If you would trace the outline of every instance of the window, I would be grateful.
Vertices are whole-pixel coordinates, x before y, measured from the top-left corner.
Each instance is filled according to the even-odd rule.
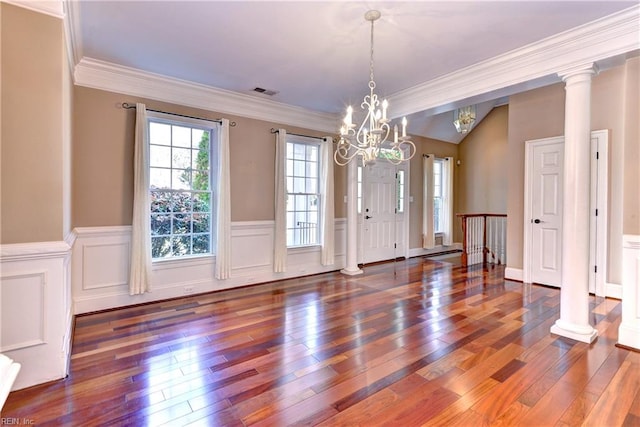
[[[398,170],[396,177],[396,200],[397,204],[396,209],[396,213],[404,213],[404,208],[405,178],[405,170]]]
[[[286,163],[286,177],[287,199],[286,208],[287,226],[287,246],[292,247],[316,245],[320,245],[320,205],[321,201],[320,186],[320,143],[310,142],[305,138],[287,136]]]
[[[151,242],[153,259],[158,259],[213,254],[213,208],[214,198],[212,178],[215,174],[211,166],[214,162],[212,156],[212,141],[215,141],[215,125],[201,120],[177,120],[173,117],[162,114],[150,113],[148,117],[150,153]]]
[[[360,214],[362,213],[362,202],[363,198],[362,194],[363,188],[363,166],[359,165],[357,167],[357,213]]]
[[[443,219],[444,218],[443,211],[443,167],[444,159],[440,159],[436,158],[433,165],[434,185],[434,232],[439,233],[443,232],[444,228]]]

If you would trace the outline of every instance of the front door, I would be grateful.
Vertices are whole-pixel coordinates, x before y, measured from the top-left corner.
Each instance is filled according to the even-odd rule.
[[[534,143],[529,161],[530,170],[530,213],[529,224],[525,223],[525,227],[529,226],[531,239],[530,252],[530,282],[560,287],[561,283],[562,261],[562,201],[563,179],[563,159],[564,149],[563,138],[552,138]]]
[[[362,235],[363,259],[365,263],[375,262],[405,256],[406,248],[406,241],[405,220],[406,215],[405,202],[406,198],[405,171],[404,166],[395,166],[380,158],[375,164],[365,166],[363,170],[362,227]]]

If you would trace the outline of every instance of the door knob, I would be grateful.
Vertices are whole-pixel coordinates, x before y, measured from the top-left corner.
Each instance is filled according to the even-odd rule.
[[[367,215],[365,215],[365,219],[368,219],[373,218],[371,216]]]
[[[533,222],[537,224],[541,223],[542,221],[539,219],[535,219]]]

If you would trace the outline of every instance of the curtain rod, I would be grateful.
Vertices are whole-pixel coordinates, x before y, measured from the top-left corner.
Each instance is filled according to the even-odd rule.
[[[315,139],[325,140],[324,139],[323,137],[318,137],[306,135],[299,134],[287,132],[288,135],[292,135],[297,136]],[[279,131],[279,129],[271,128],[270,132],[273,134],[278,133]]]
[[[427,158],[431,156],[427,154],[423,154],[422,156],[424,157],[422,158],[427,157]],[[439,159],[445,160],[449,160],[449,158],[448,157],[444,157]],[[438,159],[438,157],[434,155],[434,158]]]
[[[221,123],[223,119],[214,119],[204,118],[186,115],[157,110],[151,109],[147,109],[147,111],[172,115],[181,117],[194,119],[198,120],[211,121]],[[135,109],[137,105],[124,102],[120,105],[125,109]],[[236,127],[236,121],[231,121],[229,125],[231,127]]]

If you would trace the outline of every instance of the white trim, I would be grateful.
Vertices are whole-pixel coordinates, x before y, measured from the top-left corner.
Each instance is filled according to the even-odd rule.
[[[65,35],[67,44],[69,67],[72,73],[75,67],[82,57],[83,49],[81,34],[80,15],[79,6],[80,2],[71,0],[62,0],[62,5],[64,13],[66,17],[65,22]]]
[[[608,275],[608,229],[609,225],[608,218],[608,190],[609,172],[608,168],[609,162],[609,130],[598,130],[591,132],[591,158],[590,211],[590,222],[589,291],[598,296],[608,296],[606,282]],[[594,215],[597,209],[598,215]],[[594,271],[597,264],[597,272]]]
[[[74,74],[75,85],[82,86],[151,99],[218,112],[224,114],[229,114],[320,131],[334,133],[338,127],[338,115],[314,111],[245,94],[165,76],[90,58],[84,56],[75,67]]]
[[[39,1],[29,0],[1,0],[3,2],[39,13],[45,14],[60,19],[64,18],[64,14],[62,0],[43,0]]]
[[[518,268],[506,267],[504,275],[506,280],[512,280],[517,281],[524,282],[523,277],[524,277],[523,270]]]
[[[640,350],[640,235],[623,235],[623,259],[622,308],[621,321],[618,332],[618,343],[622,345]]]
[[[455,242],[450,246],[445,246],[439,245],[433,248],[429,249],[425,249],[420,247],[416,248],[412,248],[408,250],[408,256],[409,258],[428,255],[451,251],[462,251],[462,243]]]
[[[558,82],[557,70],[570,68],[576,65],[599,61],[639,49],[638,27],[640,19],[640,6],[633,6],[624,10],[514,50],[396,93],[389,97],[389,103],[394,105],[394,115],[401,116],[432,109],[434,113],[448,110],[437,107],[474,97],[475,103],[522,91],[520,84],[527,83],[527,90]]]
[[[611,298],[622,300],[622,286],[621,284],[605,282],[605,293],[606,297]]]
[[[77,238],[82,237],[110,237],[114,235],[127,235],[127,236],[131,234],[131,225],[125,226],[114,226],[92,227],[76,227],[73,231]]]
[[[51,242],[39,242],[29,243],[7,244],[0,245],[0,261],[7,261],[28,260],[42,258],[47,258],[64,257],[69,255],[71,247],[64,241],[55,241]]]

